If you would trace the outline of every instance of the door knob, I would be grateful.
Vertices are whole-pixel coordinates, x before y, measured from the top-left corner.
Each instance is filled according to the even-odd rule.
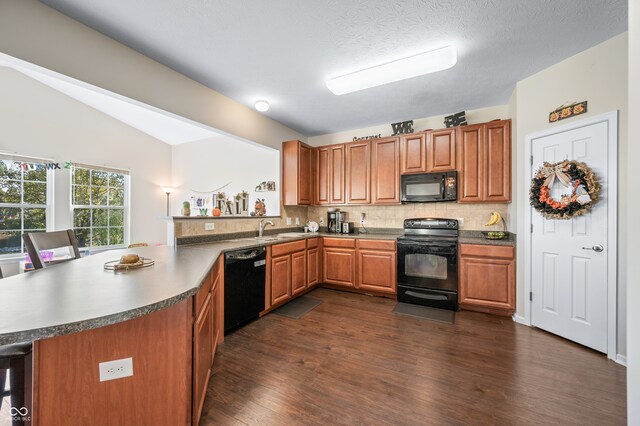
[[[600,252],[604,251],[604,247],[603,246],[598,244],[591,247],[582,247],[582,249],[587,250],[592,250],[596,252]]]

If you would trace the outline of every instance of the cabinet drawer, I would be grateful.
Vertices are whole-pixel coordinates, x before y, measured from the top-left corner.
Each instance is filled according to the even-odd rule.
[[[323,237],[323,243],[324,247],[350,248],[356,248],[356,239],[350,238],[339,238]]]
[[[360,239],[358,242],[358,248],[361,249],[376,250],[380,250],[395,251],[396,247],[396,241],[392,240],[373,240]]]
[[[480,244],[460,244],[460,256],[473,256],[489,258],[495,258],[514,259],[515,255],[515,248],[511,246],[479,245]]]
[[[277,244],[272,246],[272,257],[276,257],[303,250],[307,249],[306,248],[306,240],[296,241],[287,243]]]
[[[319,246],[319,238],[309,238],[311,239],[307,239],[307,247],[308,249],[315,248]]]

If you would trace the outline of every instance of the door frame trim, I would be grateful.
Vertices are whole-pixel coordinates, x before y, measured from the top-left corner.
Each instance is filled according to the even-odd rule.
[[[608,204],[607,208],[608,218],[607,236],[608,242],[607,263],[607,358],[617,361],[617,231],[618,181],[618,127],[619,121],[618,110],[609,112],[530,134],[525,136],[524,175],[525,176],[523,190],[524,197],[521,204],[524,214],[524,283],[525,308],[524,317],[517,316],[516,321],[527,325],[532,326],[532,303],[528,298],[532,288],[532,235],[531,231],[533,209],[530,205],[529,201],[530,179],[533,167],[530,159],[532,155],[532,143],[537,139],[604,122],[608,125],[608,181],[607,190]]]

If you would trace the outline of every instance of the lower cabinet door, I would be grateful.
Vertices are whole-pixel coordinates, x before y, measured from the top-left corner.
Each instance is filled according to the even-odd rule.
[[[291,296],[291,254],[283,256],[272,258],[271,263],[271,304],[273,305],[289,299]]]
[[[212,289],[212,301],[211,305],[212,317],[212,364],[214,359],[220,337],[222,333],[222,328],[220,312],[221,306],[221,297],[220,284],[215,284],[214,282],[214,286]]]
[[[395,294],[396,292],[396,252],[386,251],[364,250],[360,249],[358,252],[358,266],[357,283],[356,287],[363,290],[369,290],[377,292]]]
[[[515,261],[508,259],[496,259],[468,257],[460,256],[460,282],[459,295],[461,307],[469,309],[478,308],[483,311],[502,311],[506,314],[511,314],[515,309]]]
[[[211,372],[212,360],[212,342],[213,334],[212,329],[213,325],[212,318],[212,295],[209,293],[194,323],[193,356],[193,389],[192,410],[193,424],[197,425],[199,421]]]
[[[324,283],[333,284],[349,287],[355,287],[355,249],[324,248],[323,253],[323,271]]]
[[[319,250],[318,247],[307,250],[307,287],[318,284],[320,281],[320,266]]]
[[[304,291],[307,287],[307,260],[306,251],[301,251],[296,253],[291,254],[291,285],[292,291],[291,290],[292,297]]]

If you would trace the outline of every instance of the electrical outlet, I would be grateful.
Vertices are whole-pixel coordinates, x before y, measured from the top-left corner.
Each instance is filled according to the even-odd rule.
[[[360,215],[360,224],[364,224],[366,219],[366,216],[364,212],[363,211]]]
[[[99,363],[99,370],[100,382],[112,380],[126,377],[133,376],[133,368],[132,357],[128,358]]]
[[[464,219],[462,218],[457,218],[459,228],[462,228],[464,224]]]
[[[215,223],[209,222],[211,223],[205,223],[205,231],[211,231],[215,229]]]
[[[296,217],[295,219],[295,223],[296,225],[300,225],[300,221],[299,217]]]
[[[292,225],[292,219],[289,217],[287,217],[286,220],[286,224],[288,225]]]
[[[324,226],[325,224],[325,222],[324,217],[320,217],[319,220],[319,222],[318,222],[320,226]]]

